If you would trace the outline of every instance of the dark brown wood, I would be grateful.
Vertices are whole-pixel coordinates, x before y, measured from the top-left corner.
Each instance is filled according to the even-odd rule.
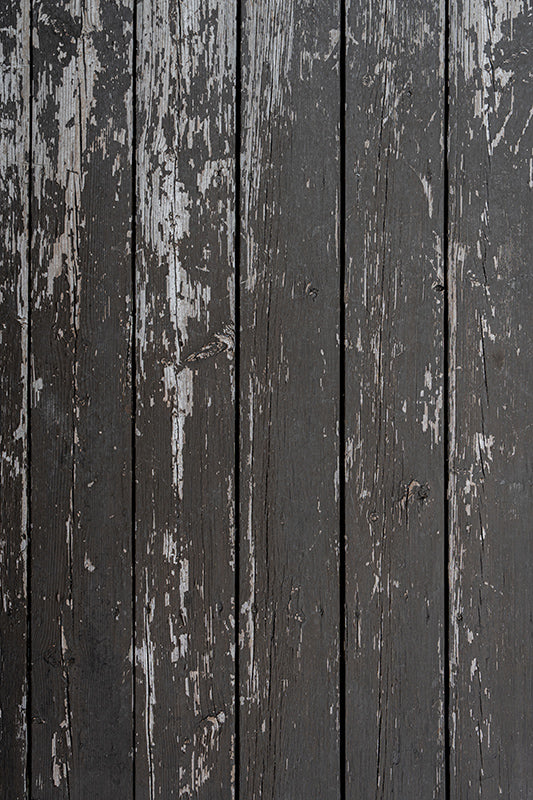
[[[138,4],[137,106],[137,252],[136,585],[136,800],[159,798],[231,798],[234,763],[234,614],[234,473],[234,312],[235,286],[234,241],[235,197],[234,181],[235,2],[215,0],[202,4],[190,1],[172,4],[159,0]]]
[[[532,540],[531,332],[531,18],[526,0],[350,0],[334,4],[325,0],[7,0],[0,16],[0,800],[306,799],[528,800],[533,797]]]
[[[346,112],[346,738],[346,798],[444,798],[444,618],[445,544],[443,416],[444,297],[443,256],[443,111],[444,105],[443,4],[421,0],[392,6],[384,0],[349,3],[347,15]]]
[[[242,52],[241,264],[240,435],[241,439],[240,582],[240,798],[339,798],[339,586],[338,563],[339,523],[339,257],[338,246],[339,174],[339,18],[336,4],[265,0],[243,3]]]
[[[121,0],[91,0],[83,5],[45,0],[33,5],[33,219],[31,366],[32,392],[31,427],[31,500],[32,798],[130,797],[132,790],[131,404],[131,320],[132,4]]]
[[[30,93],[29,80],[29,3],[24,0],[0,6],[0,350],[0,669],[0,799],[5,800],[23,800],[26,795],[27,728],[26,723],[27,679],[27,610],[28,434],[27,403],[28,368],[28,246]]]
[[[531,87],[530,80],[532,31],[527,2],[459,2],[451,5],[450,70],[450,224],[449,261],[450,311],[450,375],[451,687],[450,721],[451,741],[451,796],[461,798],[530,798],[533,794],[533,679],[531,667],[533,602],[533,539],[531,535],[532,485],[531,381],[532,369],[531,305],[533,285],[531,267]]]

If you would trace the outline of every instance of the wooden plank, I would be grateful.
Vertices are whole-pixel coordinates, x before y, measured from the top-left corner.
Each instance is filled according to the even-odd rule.
[[[244,798],[339,798],[339,585],[338,580],[339,492],[339,264],[338,241],[339,169],[339,14],[337,5],[321,0],[311,7],[302,0],[252,0],[243,3],[242,52],[241,266],[240,431],[241,444],[240,581],[240,796]]]
[[[2,400],[0,419],[0,780],[0,797],[21,800],[26,796],[27,728],[26,723],[27,671],[27,549],[28,497],[27,465],[28,449],[27,391],[28,381],[28,248],[30,92],[29,81],[29,1],[18,0],[0,7],[0,176],[0,262],[2,266],[0,278],[0,396]]]
[[[163,797],[225,798],[232,795],[234,731],[234,583],[234,298],[235,294],[234,235],[235,199],[234,170],[235,3],[222,0],[171,2],[157,0],[138,4],[137,305],[136,578],[137,607],[136,616],[136,799]]]
[[[450,395],[451,665],[451,796],[465,798],[530,798],[533,794],[533,678],[531,665],[533,601],[533,541],[531,535],[533,442],[530,403],[532,366],[531,307],[533,285],[531,271],[531,116],[532,94],[530,80],[532,32],[527,2],[459,2],[451,5],[450,74],[450,230],[449,253],[450,315]]]
[[[346,113],[346,750],[346,798],[444,797],[444,628],[445,524],[443,422],[444,287],[443,270],[443,3],[420,0],[392,5],[384,0],[351,0],[347,10]]]
[[[131,406],[131,312],[132,4],[126,0],[89,0],[85,3],[44,0],[33,6],[33,226],[31,370],[32,374],[31,448],[32,560],[32,795],[50,798],[131,796],[132,788]]]

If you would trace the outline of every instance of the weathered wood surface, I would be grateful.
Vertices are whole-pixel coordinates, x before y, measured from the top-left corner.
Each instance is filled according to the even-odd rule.
[[[533,564],[531,391],[532,361],[531,321],[532,281],[531,248],[532,214],[531,54],[533,34],[527,2],[459,2],[452,4],[450,48],[450,275],[450,527],[452,534],[450,573],[451,595],[451,796],[461,798],[533,797],[533,685],[532,648],[533,584],[530,570]]]
[[[424,0],[408,3],[352,2],[347,11],[346,174],[346,781],[347,798],[444,798],[444,636],[445,530],[443,420],[444,318],[443,111],[444,105],[443,4]]]
[[[272,0],[243,3],[241,137],[240,390],[241,487],[240,530],[240,798],[339,797],[339,594],[338,571],[339,517],[339,183],[339,13],[337,3]]]
[[[531,331],[531,16],[526,0],[407,0],[317,0],[9,0],[0,8],[0,388],[2,392],[0,424],[0,798],[8,800],[155,798],[355,798],[525,799],[533,796],[532,547]]]
[[[28,248],[30,95],[29,86],[29,3],[24,0],[0,6],[0,364],[0,480],[1,484],[0,501],[0,797],[21,800],[25,797],[27,748],[26,704],[27,692],[27,523],[28,513],[27,490],[28,418],[27,399],[28,370]]]
[[[231,797],[233,776],[235,669],[234,421],[235,191],[235,3],[222,1],[172,3],[162,0],[139,3],[137,27],[137,191],[136,348],[137,352],[136,477],[136,798],[200,798]]]
[[[132,6],[123,0],[92,0],[84,4],[46,0],[33,5],[33,133],[31,347],[31,718],[31,798],[131,797],[132,778],[131,405],[131,314]]]

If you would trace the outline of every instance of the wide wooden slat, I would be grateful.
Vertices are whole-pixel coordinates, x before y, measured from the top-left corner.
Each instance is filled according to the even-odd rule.
[[[131,310],[132,4],[126,0],[89,0],[85,3],[44,0],[33,5],[33,235],[31,337],[32,398],[31,421],[31,532],[32,768],[32,798],[131,797],[132,781],[131,412]]]
[[[240,798],[339,798],[339,581],[338,570],[339,512],[338,429],[339,407],[339,265],[338,242],[339,174],[339,18],[336,3],[275,0],[243,2],[242,51],[241,265],[240,432],[241,442],[240,607]]]
[[[533,794],[533,669],[531,661],[533,605],[531,513],[533,496],[532,485],[531,379],[532,369],[531,304],[532,297],[531,248],[531,61],[532,29],[527,2],[459,2],[451,5],[450,74],[450,380],[451,680],[451,796],[461,798],[531,798]]]
[[[235,196],[234,181],[235,3],[217,0],[201,3],[191,0],[146,0],[138,5],[137,106],[137,263],[136,568],[136,798],[231,798],[234,760],[234,491],[235,479],[234,438],[234,234]]]
[[[421,0],[405,3],[351,1],[347,13],[346,114],[346,743],[346,798],[444,798],[444,629],[445,527],[443,421],[444,288],[443,269],[443,112],[444,104],[443,3]]]
[[[1,487],[0,500],[0,798],[20,800],[25,797],[27,744],[26,718],[27,588],[27,538],[28,496],[27,466],[28,444],[27,409],[28,362],[28,297],[29,119],[29,3],[24,0],[1,5],[0,12],[0,291],[0,478]]]

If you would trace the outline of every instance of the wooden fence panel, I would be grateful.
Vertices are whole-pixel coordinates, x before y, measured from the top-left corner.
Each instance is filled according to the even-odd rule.
[[[0,12],[0,800],[137,798],[384,800],[395,798],[522,800],[533,796],[532,536],[531,335],[531,9],[527,0],[314,0],[8,0]]]

